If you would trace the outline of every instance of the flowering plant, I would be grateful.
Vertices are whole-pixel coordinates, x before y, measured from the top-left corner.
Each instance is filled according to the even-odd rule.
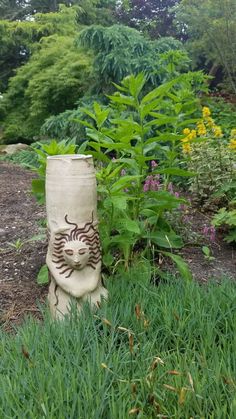
[[[202,118],[197,123],[193,130],[186,128],[182,131],[185,136],[181,141],[183,153],[188,169],[197,173],[196,177],[189,180],[190,185],[190,189],[193,193],[197,202],[206,206],[214,206],[219,207],[226,197],[222,195],[217,194],[224,184],[233,182],[235,177],[236,139],[236,129],[232,129],[229,140],[224,134],[220,126],[216,125],[215,121],[211,116],[211,110],[207,107],[203,107],[202,112]]]
[[[173,189],[171,182],[172,176],[191,176],[192,173],[179,168],[177,159],[179,142],[183,135],[179,134],[186,119],[196,110],[196,104],[193,93],[190,89],[189,75],[179,77],[158,87],[149,93],[144,94],[145,77],[142,73],[137,76],[130,76],[124,79],[121,86],[116,86],[119,91],[110,97],[110,107],[102,108],[98,103],[94,103],[94,112],[84,109],[85,113],[91,118],[91,122],[78,121],[87,127],[90,151],[97,162],[97,174],[99,198],[100,228],[104,255],[103,260],[108,267],[116,262],[116,266],[123,262],[127,269],[136,257],[146,258],[148,262],[158,260],[160,252],[171,257],[177,265],[183,276],[190,278],[191,276],[186,264],[180,256],[172,253],[172,249],[182,247],[182,240],[174,231],[168,220],[167,214],[177,208],[180,204],[185,202]]]

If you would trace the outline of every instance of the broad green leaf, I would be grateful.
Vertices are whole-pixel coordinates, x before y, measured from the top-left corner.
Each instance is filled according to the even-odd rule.
[[[130,186],[132,182],[133,181],[137,180],[140,176],[136,175],[137,176],[133,175],[135,176],[123,176],[117,181],[112,185],[111,190],[113,192],[118,191],[123,188],[126,187]]]
[[[140,230],[139,223],[134,220],[132,220],[128,218],[118,219],[117,222],[116,227],[118,231],[123,232],[127,231],[130,232],[138,234],[140,234]]]
[[[161,253],[171,258],[175,263],[177,267],[180,274],[183,278],[184,279],[188,281],[192,281],[192,274],[189,268],[187,263],[185,262],[181,256],[169,252],[165,252],[161,251]]]
[[[149,237],[152,242],[160,247],[165,248],[171,249],[174,248],[178,249],[183,247],[183,243],[181,238],[172,231],[168,232],[160,231],[158,231],[154,234],[153,232]]]
[[[146,124],[144,125],[148,127],[151,126],[160,126],[164,125],[169,124],[175,125],[177,122],[177,118],[175,117],[163,117],[165,118],[155,119],[152,120]]]
[[[49,281],[48,269],[46,264],[42,266],[39,271],[37,275],[37,282],[39,285],[43,285],[48,283]]]
[[[176,84],[180,81],[182,80],[182,76],[180,76],[174,79],[169,82],[163,84],[159,86],[146,95],[144,97],[141,102],[142,105],[155,99],[158,97],[168,93],[169,90]]]
[[[115,208],[116,209],[123,211],[127,209],[127,204],[128,196],[122,195],[116,195],[111,197],[111,202]]]
[[[109,99],[114,103],[116,103],[129,106],[134,107],[136,106],[136,102],[135,102],[134,98],[125,95],[119,94],[121,95],[116,95],[108,96]]]

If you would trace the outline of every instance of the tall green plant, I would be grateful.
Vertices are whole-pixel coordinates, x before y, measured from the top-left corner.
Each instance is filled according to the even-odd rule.
[[[180,133],[187,119],[192,122],[196,119],[189,119],[196,109],[196,103],[191,86],[196,75],[189,74],[172,80],[144,95],[146,78],[141,72],[138,76],[132,75],[124,79],[120,86],[116,85],[118,91],[113,95],[109,96],[111,106],[104,108],[95,102],[93,111],[84,108],[84,113],[92,119],[89,123],[84,120],[77,121],[87,127],[87,135],[89,139],[89,144],[99,169],[97,174],[99,195],[100,225],[104,255],[104,261],[108,266],[114,263],[114,256],[119,252],[120,256],[117,263],[123,263],[127,269],[135,260],[137,255],[155,260],[159,251],[169,256],[175,261],[184,277],[191,277],[187,267],[179,256],[172,253],[172,249],[181,248],[183,244],[181,238],[176,235],[166,217],[167,213],[178,208],[182,200],[167,190],[172,176],[189,176],[193,174],[178,167],[178,152],[180,141],[183,137]],[[118,117],[114,119],[114,111]],[[158,159],[159,163],[154,162]]]

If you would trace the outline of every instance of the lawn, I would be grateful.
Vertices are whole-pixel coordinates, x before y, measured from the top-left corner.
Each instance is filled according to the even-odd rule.
[[[224,279],[221,283],[209,282],[206,286],[193,282],[186,282],[174,277],[154,285],[137,268],[129,273],[106,280],[110,298],[93,314],[86,305],[83,313],[80,317],[76,313],[59,324],[51,320],[45,309],[43,323],[30,318],[11,335],[2,332],[0,347],[1,370],[0,381],[0,418],[54,418],[61,419],[124,418],[128,417],[149,418],[155,417],[170,418],[232,418],[236,409],[235,381],[236,367],[235,353],[236,341],[235,329],[236,319],[236,283]]]

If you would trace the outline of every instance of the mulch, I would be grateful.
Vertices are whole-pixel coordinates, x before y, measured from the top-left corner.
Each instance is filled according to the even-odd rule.
[[[36,281],[37,275],[41,267],[45,262],[47,247],[46,240],[27,242],[34,236],[42,233],[42,224],[46,217],[45,207],[39,205],[31,194],[31,181],[36,175],[30,171],[8,162],[0,162],[0,206],[1,214],[0,237],[0,323],[5,330],[11,330],[16,325],[22,322],[25,316],[31,314],[40,320],[40,312],[39,305],[45,302],[48,290],[48,285],[39,286]],[[203,282],[213,279],[219,281],[225,276],[236,279],[236,249],[224,242],[220,232],[213,244],[206,238],[202,239],[202,243],[209,246],[215,259],[211,262],[206,261],[199,244],[190,243],[180,251],[181,255],[187,260],[196,280]],[[210,217],[195,207],[188,216],[188,228],[200,236],[204,225],[210,221]]]

